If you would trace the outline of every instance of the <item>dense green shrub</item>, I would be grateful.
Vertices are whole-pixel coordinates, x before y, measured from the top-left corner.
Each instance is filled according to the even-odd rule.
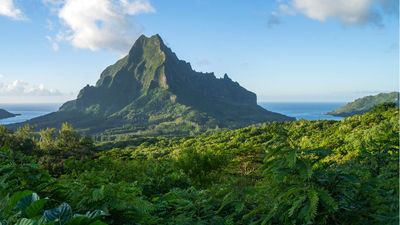
[[[223,168],[227,165],[228,161],[226,156],[218,152],[209,150],[203,151],[199,151],[193,148],[189,148],[187,149],[183,149],[177,156],[174,162],[175,166],[178,170],[182,170],[189,178],[193,184],[204,187],[210,185],[220,174]]]

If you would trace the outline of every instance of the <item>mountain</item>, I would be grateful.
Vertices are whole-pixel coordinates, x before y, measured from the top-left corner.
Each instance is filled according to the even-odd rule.
[[[7,111],[3,109],[0,109],[0,119],[4,119],[17,116],[20,114],[14,114]]]
[[[326,114],[340,117],[344,117],[351,116],[357,114],[362,114],[369,111],[375,106],[384,103],[396,103],[397,107],[398,106],[399,102],[399,92],[393,92],[391,93],[381,93],[377,95],[373,96],[368,96],[361,98],[357,99],[354,101],[349,103],[344,106]]]
[[[134,44],[129,54],[104,70],[95,86],[86,86],[79,93],[76,100],[67,102],[56,112],[30,120],[29,124],[36,124],[38,128],[58,127],[64,122],[68,122],[83,133],[92,134],[102,133],[107,134],[120,134],[127,133],[139,135],[156,135],[172,133],[188,134],[192,131],[202,131],[218,127],[225,128],[234,128],[243,127],[255,123],[277,121],[289,121],[295,119],[279,114],[268,111],[257,105],[256,95],[242,87],[238,83],[233,81],[226,75],[222,78],[216,78],[213,73],[202,73],[194,71],[189,63],[178,59],[176,55],[164,43],[159,35],[155,35],[149,38],[142,35]]]

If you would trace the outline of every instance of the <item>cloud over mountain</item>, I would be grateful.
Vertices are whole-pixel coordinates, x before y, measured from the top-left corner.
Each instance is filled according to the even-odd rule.
[[[58,33],[56,40],[60,41],[64,40],[70,42],[75,48],[89,49],[93,51],[101,49],[108,49],[121,54],[126,53],[131,45],[141,32],[142,30],[140,26],[136,25],[132,22],[132,17],[141,13],[153,13],[155,10],[148,0],[84,0],[66,0],[63,2],[51,0],[41,0],[53,9],[57,7],[58,16],[65,28]]]

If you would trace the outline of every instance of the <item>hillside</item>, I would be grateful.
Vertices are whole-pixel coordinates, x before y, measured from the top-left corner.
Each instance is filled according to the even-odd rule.
[[[16,132],[9,132],[0,125],[0,219],[3,224],[55,224],[36,221],[53,221],[57,218],[65,224],[124,224],[128,225],[145,224],[153,225],[222,224],[274,224],[291,225],[295,224],[390,225],[399,224],[399,110],[385,103],[367,113],[346,118],[340,121],[321,120],[317,121],[298,120],[293,122],[271,123],[222,132],[206,133],[192,137],[139,137],[118,141],[93,143],[90,138],[80,136],[67,123],[58,131],[51,129],[35,134],[27,127]],[[93,223],[95,219],[105,223]]]
[[[12,117],[18,116],[18,114],[14,114],[7,111],[3,109],[0,109],[0,119],[4,119]]]
[[[188,134],[218,128],[237,128],[257,123],[276,121],[289,121],[295,119],[279,114],[268,111],[257,105],[257,98],[255,94],[242,87],[236,82],[232,81],[226,74],[223,78],[216,78],[213,73],[202,73],[194,71],[189,63],[178,59],[176,55],[165,44],[159,35],[155,35],[149,38],[142,35],[135,43],[131,49],[129,54],[104,70],[95,86],[88,85],[81,90],[76,100],[65,103],[57,112],[33,119],[27,122],[41,129],[48,127],[60,127],[63,122],[68,122],[81,132],[88,134],[97,134],[118,135],[122,134],[143,135]],[[17,126],[12,124],[11,129]]]
[[[396,103],[397,107],[398,106],[399,100],[399,92],[394,92],[390,93],[383,93],[373,96],[368,96],[361,98],[355,100],[355,101],[351,102],[340,108],[326,114],[340,117],[344,117],[351,116],[357,114],[362,114],[369,111],[375,106],[384,103]]]

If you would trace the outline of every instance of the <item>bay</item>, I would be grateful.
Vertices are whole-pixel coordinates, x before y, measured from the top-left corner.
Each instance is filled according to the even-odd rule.
[[[17,123],[24,122],[30,119],[47,114],[53,112],[57,111],[62,104],[60,103],[45,103],[35,104],[31,103],[33,104],[0,104],[0,108],[8,111],[15,114],[20,114],[19,116],[3,119],[0,120],[0,124],[6,125],[7,124]]]
[[[258,104],[264,108],[270,111],[280,113],[289,116],[297,118],[295,119],[316,120],[342,120],[342,117],[337,117],[329,115],[322,115],[325,113],[330,112],[347,104],[346,102],[303,102],[259,102]]]
[[[315,103],[303,103],[295,102],[291,103],[285,102],[260,102],[259,105],[268,110],[279,113],[299,119],[314,120],[341,120],[341,117],[336,117],[328,115],[323,115],[323,113],[329,112],[334,110],[346,104],[345,102],[333,102],[325,103],[327,102]],[[30,119],[47,114],[53,112],[57,111],[62,104],[60,103],[43,103],[39,104],[0,104],[0,108],[16,114],[21,114],[21,115],[14,117],[0,120],[0,124],[6,125],[7,124],[24,122]]]

